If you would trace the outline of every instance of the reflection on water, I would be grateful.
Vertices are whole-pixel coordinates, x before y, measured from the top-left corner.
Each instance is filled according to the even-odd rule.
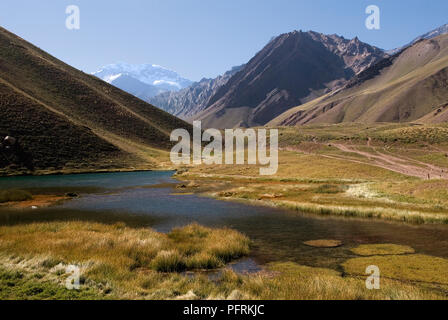
[[[15,188],[94,187],[101,188],[103,192],[89,193],[51,209],[9,213],[5,212],[0,214],[0,224],[12,224],[36,221],[71,220],[84,220],[113,223],[121,221],[133,226],[151,227],[166,233],[174,227],[181,226],[195,222],[212,227],[231,227],[248,235],[254,241],[251,258],[260,263],[275,261],[292,261],[312,266],[335,267],[341,262],[352,256],[349,249],[357,245],[367,243],[392,243],[410,245],[418,252],[448,258],[448,228],[444,226],[412,226],[393,223],[352,219],[313,217],[273,208],[251,206],[190,195],[175,195],[170,187],[154,188],[144,187],[176,182],[171,178],[172,172],[139,172],[135,173],[121,173],[36,177],[0,178],[0,188]],[[302,242],[317,239],[332,239],[344,241],[344,247],[332,249],[324,249],[305,246]],[[242,267],[250,269],[256,266],[243,262]]]
[[[38,188],[61,187],[95,187],[115,189],[128,187],[148,185],[153,185],[158,183],[158,181],[164,181],[171,176],[174,172],[161,172],[156,171],[152,172],[141,172],[119,173],[78,174],[68,175],[29,176],[9,177],[0,177],[0,189],[9,188]]]

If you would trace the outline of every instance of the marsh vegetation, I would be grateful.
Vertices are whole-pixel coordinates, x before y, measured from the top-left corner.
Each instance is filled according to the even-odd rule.
[[[446,125],[416,125],[388,124],[365,125],[343,124],[339,125],[318,125],[295,128],[280,128],[280,137],[279,172],[273,177],[259,177],[257,167],[245,165],[237,166],[214,165],[184,168],[179,175],[179,179],[192,180],[201,186],[196,192],[224,199],[246,200],[255,203],[279,207],[321,215],[331,215],[392,220],[415,224],[448,224],[448,141],[443,133],[447,130]]]
[[[412,254],[407,256],[409,249],[391,245],[354,248],[363,255],[346,261],[341,266],[345,272],[324,268],[309,267],[290,262],[277,262],[266,265],[261,272],[253,274],[238,274],[228,268],[222,268],[226,263],[249,253],[249,239],[238,232],[227,229],[213,229],[195,225],[174,229],[170,234],[162,234],[146,228],[132,228],[120,223],[110,225],[84,222],[54,222],[50,223],[33,223],[0,228],[1,265],[0,270],[0,298],[5,299],[227,299],[446,299],[448,260],[424,255]],[[384,273],[381,290],[366,290],[363,269],[365,265],[374,262],[381,266]],[[64,287],[69,275],[66,269],[67,265],[78,265],[82,271],[80,290],[69,290]],[[211,278],[203,270],[221,268],[217,276]],[[196,270],[193,276],[184,274],[185,270]]]

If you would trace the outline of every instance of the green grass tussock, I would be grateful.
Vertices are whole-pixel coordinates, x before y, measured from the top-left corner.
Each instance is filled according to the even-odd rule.
[[[0,300],[43,300],[47,299],[58,300],[85,300],[98,299],[102,297],[100,293],[92,288],[85,287],[80,290],[68,290],[64,287],[52,281],[41,280],[42,275],[36,274],[31,276],[19,271],[11,271],[0,267]]]
[[[161,272],[181,272],[185,270],[187,266],[185,262],[185,258],[178,252],[174,250],[169,251],[163,251],[159,252],[155,258],[151,261],[150,266],[155,270]]]
[[[29,192],[21,190],[2,190],[4,191],[0,191],[0,203],[11,202],[15,202],[31,200],[33,198],[31,194]]]
[[[415,253],[414,249],[408,246],[399,245],[393,244],[374,244],[370,245],[362,245],[352,249],[351,251],[356,254],[362,256],[388,255],[392,255],[409,254]]]
[[[180,254],[185,257],[185,266],[200,266],[201,269],[208,269],[217,267],[246,255],[249,253],[249,246],[250,242],[248,238],[238,232],[226,228],[222,229],[211,229],[194,224],[189,226],[173,230],[168,236],[174,243],[174,246],[178,249]],[[203,268],[203,266],[211,266],[208,268]]]
[[[222,267],[224,265],[223,261],[216,256],[213,255],[209,253],[198,253],[192,256],[191,256],[186,259],[186,265],[188,269],[198,269],[196,270],[205,269],[214,269]]]
[[[347,187],[345,186],[335,185],[325,184],[316,188],[315,192],[319,194],[336,194],[345,192],[347,189]]]

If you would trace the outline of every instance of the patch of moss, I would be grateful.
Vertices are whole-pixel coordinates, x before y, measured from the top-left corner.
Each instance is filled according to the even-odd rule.
[[[351,277],[343,276],[339,273],[333,270],[309,267],[298,265],[294,263],[273,263],[268,266],[270,272],[265,275],[258,275],[245,280],[242,287],[243,291],[250,295],[260,299],[275,300],[279,299],[294,300],[358,300],[362,299],[383,300],[401,300],[444,299],[445,295],[421,287],[386,278],[381,280],[381,290],[366,290],[365,278]]]
[[[47,299],[56,300],[81,300],[104,299],[104,296],[100,293],[91,288],[81,288],[81,290],[69,290],[63,286],[53,282],[47,281],[41,281],[35,277],[29,277],[25,274],[21,272],[8,270],[1,268],[0,271],[0,300],[43,300]]]
[[[362,245],[350,250],[354,253],[361,256],[389,255],[395,255],[415,253],[415,250],[411,247],[402,245],[390,244],[371,244],[367,245]]]
[[[334,248],[342,246],[344,244],[340,241],[336,240],[314,240],[310,241],[304,242],[304,244],[311,247],[322,248]]]
[[[21,190],[2,190],[4,191],[0,191],[0,203],[11,202],[16,202],[30,200],[32,199],[32,195],[29,192]]]
[[[316,188],[315,193],[322,194],[336,194],[345,192],[347,189],[347,187],[345,186],[337,185],[325,184]]]
[[[441,258],[418,254],[414,254],[412,255],[400,255],[378,256],[364,257],[351,259],[342,264],[343,267],[346,273],[353,275],[365,275],[365,271],[368,266],[375,265],[380,269],[381,277],[401,280],[431,283],[435,283],[444,285],[448,285],[448,260]]]

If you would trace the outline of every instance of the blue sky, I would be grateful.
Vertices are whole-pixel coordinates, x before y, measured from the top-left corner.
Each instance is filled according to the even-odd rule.
[[[274,36],[294,30],[313,30],[329,34],[337,33],[347,38],[359,37],[363,41],[387,49],[398,47],[408,42],[417,36],[448,22],[448,0],[442,0],[297,0],[128,0],[124,1],[110,0],[0,0],[0,25],[19,35],[60,59],[86,72],[93,72],[103,65],[121,61],[132,63],[149,63],[162,65],[178,72],[183,76],[192,80],[198,80],[204,77],[213,77],[226,71],[232,67],[246,62]],[[66,5],[79,5],[81,16],[81,30],[69,30],[65,28]],[[365,27],[366,7],[373,4],[381,8],[381,30],[369,30]]]

